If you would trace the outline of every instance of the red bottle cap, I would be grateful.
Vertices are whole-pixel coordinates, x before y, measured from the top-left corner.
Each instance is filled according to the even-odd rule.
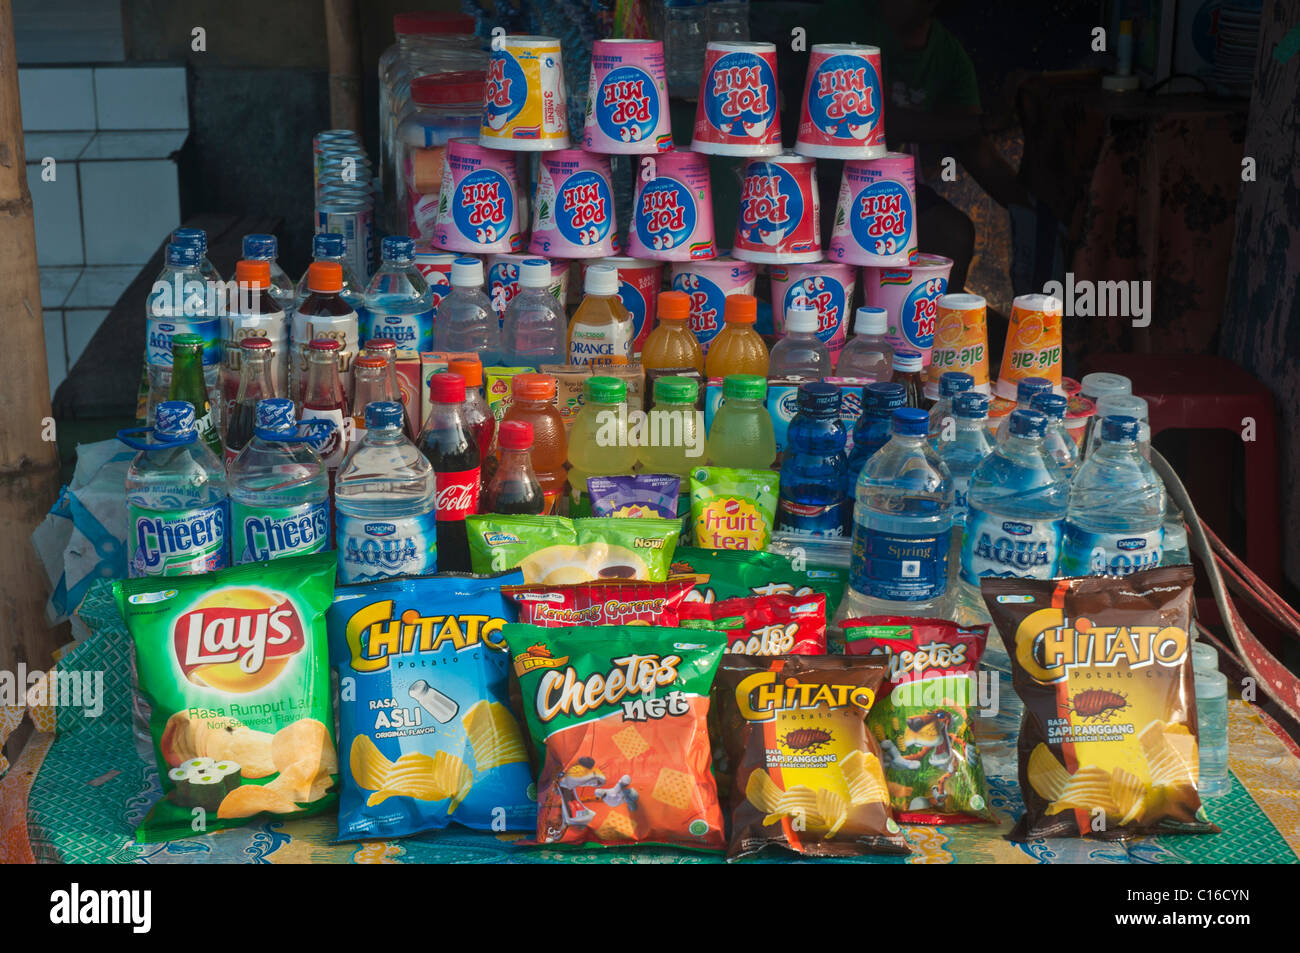
[[[272,347],[271,342],[268,338],[254,337],[246,337],[240,341],[240,348],[243,350],[268,350]]]
[[[534,433],[532,425],[525,421],[511,420],[502,422],[499,432],[499,442],[501,447],[506,450],[518,451],[527,450],[532,446],[534,439]]]
[[[465,379],[459,375],[447,372],[440,372],[432,375],[430,379],[430,398],[432,402],[460,404],[464,402],[466,393]]]
[[[364,349],[369,351],[380,350],[386,351],[391,350],[396,350],[396,341],[390,339],[376,338],[365,341]]]
[[[309,349],[316,351],[335,351],[340,349],[341,345],[339,341],[335,339],[316,338],[310,342]]]

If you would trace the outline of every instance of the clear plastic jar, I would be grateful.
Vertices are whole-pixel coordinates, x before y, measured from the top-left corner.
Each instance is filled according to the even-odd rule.
[[[423,76],[410,81],[412,107],[398,126],[395,162],[395,178],[400,227],[395,230],[416,238],[430,238],[435,221],[443,167],[444,146],[453,138],[477,136],[483,105],[484,71],[462,71]]]

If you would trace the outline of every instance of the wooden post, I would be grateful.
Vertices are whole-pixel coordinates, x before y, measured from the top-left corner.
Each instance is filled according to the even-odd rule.
[[[29,539],[33,530],[47,512],[58,492],[59,465],[51,414],[43,319],[36,253],[33,207],[27,183],[11,1],[0,0],[0,332],[5,339],[0,351],[0,669],[13,671],[19,661],[31,668],[48,666],[56,640],[43,615],[49,585]]]
[[[356,0],[323,0],[329,60],[329,80],[331,128],[361,131],[361,59],[357,25]]]

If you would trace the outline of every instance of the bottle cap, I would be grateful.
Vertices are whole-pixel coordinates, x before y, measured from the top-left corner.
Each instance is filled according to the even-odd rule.
[[[953,410],[955,416],[965,419],[981,420],[988,418],[989,396],[972,391],[968,391],[955,396],[953,400]]]
[[[296,425],[293,400],[285,398],[267,398],[258,401],[256,408],[256,425],[258,429],[282,433],[292,433]]]
[[[387,361],[384,357],[377,355],[365,355],[355,359],[353,363],[353,369],[377,369],[382,370],[387,367]]]
[[[585,380],[583,389],[584,401],[603,404],[618,404],[626,401],[626,383],[623,379],[606,376],[594,376]]]
[[[501,423],[498,433],[498,440],[503,450],[521,451],[530,449],[534,441],[534,430],[531,424],[526,421],[514,420],[508,420]]]
[[[690,298],[686,293],[679,291],[667,291],[660,294],[657,301],[657,311],[660,319],[675,320],[688,320],[690,315]],[[728,298],[728,303],[732,299]]]
[[[156,407],[154,431],[157,435],[172,439],[183,437],[196,431],[196,419],[193,405],[186,401],[169,401],[160,402]]]
[[[459,257],[454,260],[451,267],[450,282],[454,287],[465,287],[482,286],[484,282],[484,274],[482,262],[478,259],[469,257]]]
[[[521,287],[549,289],[551,282],[551,264],[545,258],[528,259],[521,263],[519,270],[519,283]]]
[[[270,284],[270,269],[269,262],[262,260],[245,260],[236,262],[235,276],[237,283],[256,289],[267,288]]]
[[[309,351],[336,351],[341,349],[341,344],[337,339],[327,338],[316,338],[309,343]]]
[[[1210,643],[1196,640],[1191,643],[1190,648],[1194,671],[1198,673],[1203,672],[1218,672],[1219,656],[1217,651]]]
[[[867,385],[863,392],[863,402],[864,410],[870,410],[878,412],[891,411],[904,406],[906,402],[906,391],[902,384],[894,382],[878,382]]]
[[[396,351],[397,346],[396,341],[386,338],[373,338],[366,341],[363,348],[368,351],[391,352]]]
[[[557,381],[552,375],[536,373],[517,374],[512,380],[512,395],[514,399],[533,400],[551,400],[555,398],[557,391]]]
[[[584,293],[588,295],[601,296],[609,296],[617,294],[619,285],[617,269],[613,265],[603,264],[593,264],[587,268],[584,280]]]
[[[1019,381],[1017,388],[1017,395],[1016,400],[1018,404],[1030,405],[1034,397],[1041,393],[1050,393],[1053,389],[1052,381],[1039,377],[1026,377]]]
[[[246,337],[241,340],[239,345],[242,351],[270,351],[272,347],[270,339],[262,337]]]
[[[656,404],[694,404],[698,396],[699,386],[697,381],[691,378],[682,376],[663,376],[655,380],[653,391],[653,399]]]
[[[342,267],[339,262],[329,261],[315,261],[310,264],[308,272],[307,283],[309,292],[332,293],[339,293],[342,289]]]
[[[432,374],[430,381],[430,398],[432,402],[460,404],[464,402],[466,393],[465,380],[457,374],[446,372]]]
[[[483,381],[483,368],[479,360],[475,359],[460,358],[451,361],[448,368],[449,371],[462,377],[467,388],[476,388],[481,386]]]
[[[204,338],[195,333],[189,332],[173,335],[171,340],[173,348],[187,348],[202,349],[205,345]]]
[[[1116,415],[1109,415],[1103,418],[1101,431],[1103,442],[1126,443],[1137,442],[1140,430],[1140,423],[1135,417]]]
[[[481,105],[486,74],[483,70],[467,70],[421,76],[412,79],[410,84],[411,100],[420,105]]]
[[[887,312],[884,308],[868,306],[861,306],[856,311],[854,329],[857,334],[872,335],[884,335],[887,330]]]
[[[906,436],[927,436],[929,428],[929,416],[927,412],[916,408],[909,408],[905,407],[894,410],[891,420],[891,428],[893,433]]]
[[[974,377],[968,373],[956,371],[944,372],[940,377],[939,386],[940,397],[954,397],[959,394],[974,388]]]
[[[757,314],[757,300],[755,296],[746,294],[727,295],[724,306],[724,322],[748,325],[755,323]]]
[[[368,430],[379,429],[391,429],[400,428],[402,424],[403,412],[401,403],[394,401],[374,401],[366,404],[364,411],[365,426]]]
[[[314,259],[327,258],[338,258],[344,256],[346,249],[346,240],[342,234],[334,233],[320,233],[313,236],[312,255]]]
[[[382,239],[381,246],[381,255],[384,262],[401,263],[409,262],[413,259],[414,251],[414,240],[405,236],[389,236]]]
[[[921,353],[913,351],[895,351],[893,358],[893,370],[905,373],[916,373],[921,371],[923,366],[923,357]]]
[[[1056,421],[1064,420],[1069,400],[1064,396],[1049,392],[1035,395],[1031,402],[1031,408],[1044,414],[1051,420]]]
[[[167,245],[166,252],[166,263],[171,266],[182,267],[192,267],[197,265],[202,257],[202,253],[196,244],[179,244],[172,242]]]
[[[408,12],[394,15],[393,20],[394,33],[400,35],[434,34],[438,35],[457,34],[474,34],[475,22],[471,15],[454,12]]]
[[[242,243],[242,257],[250,259],[274,260],[278,255],[278,243],[275,235],[257,233],[244,236]]]
[[[207,251],[207,237],[204,229],[191,227],[183,227],[174,230],[171,235],[171,242],[177,244],[191,244],[199,247],[201,257]]]
[[[799,413],[807,413],[813,416],[838,416],[841,402],[841,392],[837,386],[823,382],[810,382],[800,386],[797,393],[797,404]]]
[[[1081,395],[1093,400],[1110,395],[1131,394],[1132,385],[1130,380],[1122,375],[1105,372],[1095,372],[1084,375],[1080,382],[1080,391]]]
[[[1148,402],[1143,398],[1132,395],[1119,394],[1106,396],[1099,399],[1096,405],[1096,415],[1102,418],[1113,415],[1127,416],[1146,423],[1149,419]]]
[[[785,324],[787,332],[802,333],[812,333],[817,331],[818,325],[818,312],[813,308],[796,306],[787,308],[785,315]]]
[[[723,385],[723,392],[724,400],[728,398],[763,401],[767,393],[767,382],[764,377],[757,375],[729,375],[724,378]]]
[[[1048,421],[1046,415],[1036,410],[1016,409],[1009,416],[1009,430],[1012,435],[1030,437],[1041,437],[1045,434]]]
[[[1198,670],[1194,669],[1194,689],[1197,700],[1222,697],[1227,696],[1227,680],[1225,674],[1217,670],[1213,671]]]

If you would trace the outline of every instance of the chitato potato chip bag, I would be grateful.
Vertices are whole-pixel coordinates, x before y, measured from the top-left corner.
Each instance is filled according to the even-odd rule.
[[[874,853],[905,854],[910,851],[891,815],[879,751],[865,723],[885,674],[882,660],[818,656],[749,657],[726,654],[716,683],[727,758],[735,768],[731,800],[732,823],[728,857],[742,857],[775,845],[809,856],[850,856]]]
[[[518,572],[495,578],[457,576],[407,577],[341,588],[328,615],[331,659],[339,677],[339,729],[344,762],[337,837],[342,840],[401,836],[445,827],[453,820],[467,827],[494,831],[532,829],[537,809],[528,794],[532,779],[522,732],[508,705],[508,660],[501,629],[515,614],[500,592],[500,584],[519,581]]]
[[[115,581],[114,594],[135,646],[138,690],[151,709],[149,727],[164,795],[136,830],[138,842],[155,842],[241,825],[256,815],[305,816],[333,807],[337,765],[324,615],[333,596],[336,554],[325,552],[241,566],[205,575]]]
[[[712,603],[692,602],[683,605],[679,611],[680,625],[687,628],[708,628],[726,632],[729,638],[728,653],[765,656],[788,654],[822,655],[826,650],[826,625],[825,596],[818,592],[802,596],[784,595],[740,597]]]
[[[989,807],[987,785],[974,735],[972,719],[979,702],[977,667],[986,645],[988,626],[963,627],[946,620],[881,616],[843,621],[847,654],[882,659],[887,666],[883,696],[871,713],[868,725],[880,745],[894,816],[902,823],[941,824],[998,820]]]
[[[1171,566],[1136,572],[1124,577],[1082,577],[1057,580],[983,579],[981,592],[1012,661],[1014,687],[1026,706],[1019,738],[1019,779],[1026,810],[1010,835],[1013,840],[1077,836],[1117,839],[1156,833],[1218,833],[1218,828],[1207,820],[1198,792],[1198,738],[1189,632],[1193,571],[1191,566]]]
[[[706,724],[713,678],[726,641],[724,633],[653,626],[609,626],[549,628],[514,623],[505,627],[505,637],[520,684],[531,738],[544,757],[538,784],[537,843],[546,844],[611,846],[648,843],[704,850],[724,849],[723,818],[710,765],[711,754]]]
[[[701,577],[690,575],[670,578],[661,583],[607,580],[556,586],[532,585],[503,587],[502,592],[518,606],[519,622],[547,627],[586,625],[647,625],[674,626],[678,624],[679,607]]]

